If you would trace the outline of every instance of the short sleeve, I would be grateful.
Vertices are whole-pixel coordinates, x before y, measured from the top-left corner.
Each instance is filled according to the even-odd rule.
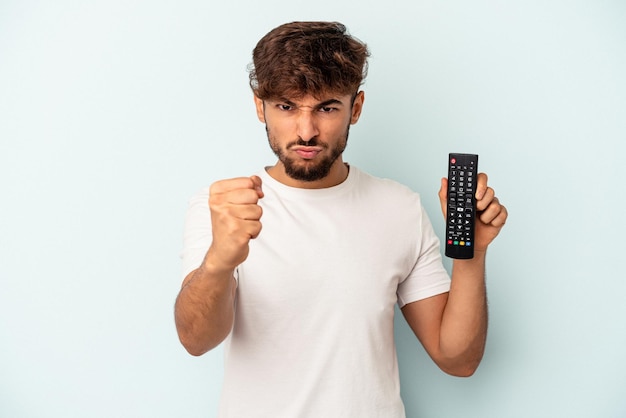
[[[208,187],[193,196],[189,201],[184,223],[183,240],[183,248],[180,255],[182,262],[182,275],[183,279],[190,273],[200,266],[211,243],[212,235],[210,210],[208,204]]]
[[[431,223],[424,209],[420,206],[421,211],[420,218],[420,235],[418,248],[419,253],[415,264],[408,277],[399,284],[397,293],[398,299],[398,304],[401,308],[406,304],[447,292],[450,290],[450,276],[443,266],[440,248],[440,242],[434,231]]]

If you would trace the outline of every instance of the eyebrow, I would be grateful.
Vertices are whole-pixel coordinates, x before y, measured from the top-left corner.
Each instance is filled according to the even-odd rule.
[[[326,107],[330,105],[343,105],[343,104],[340,100],[336,99],[330,99],[328,100],[327,100],[318,104],[317,107],[318,108]]]
[[[330,105],[343,105],[343,103],[339,100],[335,98],[332,98],[319,103],[314,106],[313,107],[313,108],[318,109],[329,106]],[[298,107],[298,105],[290,100],[285,98],[280,98],[282,99],[277,100],[286,104],[290,106]]]

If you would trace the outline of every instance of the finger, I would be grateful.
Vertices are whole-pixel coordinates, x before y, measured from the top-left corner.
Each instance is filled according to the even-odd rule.
[[[475,197],[477,200],[481,200],[486,192],[488,187],[488,176],[484,173],[479,173],[477,177],[476,190]]]
[[[252,204],[248,204],[246,205],[234,205],[230,206],[229,214],[237,218],[244,220],[260,220],[262,216],[263,212],[261,206]]]
[[[217,181],[210,186],[210,194],[220,194],[229,192],[234,190],[247,189],[255,190],[256,187],[260,187],[260,179],[256,176],[251,177],[241,177]],[[253,177],[257,177],[258,181],[253,179]]]
[[[249,221],[249,228],[248,233],[250,237],[250,239],[254,239],[257,238],[261,231],[262,227],[262,223],[259,221]]]
[[[233,238],[240,237],[245,240],[253,239],[259,236],[262,227],[262,223],[258,220],[244,220],[246,221],[241,221],[236,224],[236,229],[234,229],[229,233],[229,237]]]
[[[441,181],[441,185],[438,194],[440,201],[441,209],[444,216],[444,219],[447,215],[447,193],[448,179],[446,178],[442,178]]]
[[[486,224],[490,224],[494,226],[502,226],[506,220],[507,216],[507,212],[505,207],[499,203],[498,198],[494,198],[490,205],[482,212],[480,213],[479,218],[482,223]]]
[[[232,190],[223,193],[211,194],[209,197],[209,204],[211,207],[215,207],[223,205],[242,205],[257,204],[259,199],[257,191],[253,189],[238,189]]]
[[[262,188],[262,181],[260,177],[255,175],[254,175],[250,177],[254,185],[254,189],[257,191],[259,198],[262,198],[264,195]]]
[[[261,179],[257,176],[241,177],[217,181],[211,185],[209,192],[209,205],[215,207],[224,204],[256,204],[260,198],[264,195],[262,190]]]
[[[499,214],[491,221],[491,224],[496,227],[500,227],[504,226],[508,217],[508,211],[505,207],[501,205],[501,210]]]
[[[488,187],[487,187],[483,193],[483,195],[481,199],[477,199],[476,204],[476,208],[478,212],[485,210],[492,202],[495,198],[495,192],[492,188]]]
[[[239,247],[246,244],[249,239],[257,237],[261,231],[262,225],[260,220],[244,220],[234,216],[230,216],[228,217],[220,218],[218,222],[213,224],[214,226],[212,231],[213,235],[213,241],[216,243],[234,243],[236,247]]]

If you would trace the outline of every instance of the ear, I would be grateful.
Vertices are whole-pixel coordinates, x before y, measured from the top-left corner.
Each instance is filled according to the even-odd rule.
[[[353,103],[352,107],[351,122],[350,120],[351,125],[353,125],[357,123],[360,117],[362,111],[364,100],[364,93],[363,91],[359,91],[356,96]]]
[[[265,124],[266,123],[265,118],[264,108],[264,104],[263,100],[254,95],[254,99],[256,110],[257,116],[260,122]]]

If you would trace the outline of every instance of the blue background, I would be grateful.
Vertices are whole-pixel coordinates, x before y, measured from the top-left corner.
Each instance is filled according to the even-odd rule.
[[[156,0],[32,1],[3,0],[0,11],[0,417],[214,417],[222,376],[222,348],[195,359],[179,345],[173,323],[173,303],[181,282],[179,254],[186,201],[197,190],[220,178],[252,174],[274,160],[255,114],[246,71],[253,45],[271,28],[291,20],[340,20],[372,50],[364,113],[352,131],[345,160],[376,175],[393,178],[420,192],[440,237],[444,227],[436,195],[449,152],[480,153],[480,166],[511,213],[508,224],[489,251],[487,275],[491,320],[486,356],[476,375],[466,380],[446,376],[434,366],[401,318],[395,321],[404,396],[408,417],[577,417],[626,418],[626,279],[623,267],[624,232],[623,159],[626,149],[626,4],[622,1],[533,0],[304,2],[225,2]]]

